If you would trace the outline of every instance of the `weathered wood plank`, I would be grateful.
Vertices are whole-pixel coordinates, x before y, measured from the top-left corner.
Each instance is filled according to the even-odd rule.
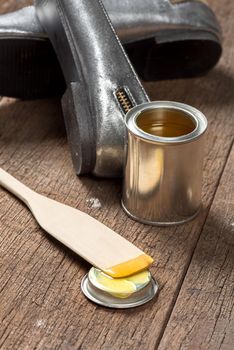
[[[1,13],[4,13],[17,10],[25,6],[31,5],[33,2],[33,0],[3,0],[5,1],[1,1],[0,8]]]
[[[234,166],[234,147],[231,153],[217,193],[190,266],[177,301],[159,348],[159,350],[168,350],[173,343],[173,350],[199,349],[212,350],[232,350],[234,342]]]
[[[215,0],[216,7],[220,12],[225,31],[230,36],[226,43],[226,52],[219,66],[205,77],[192,80],[145,84],[153,99],[172,99],[192,104],[201,109],[208,117],[211,126],[207,135],[206,158],[204,169],[204,210],[194,222],[175,228],[154,228],[136,223],[127,218],[120,208],[121,182],[100,180],[87,177],[77,178],[74,174],[70,158],[58,100],[25,102],[2,99],[0,107],[0,166],[7,170],[33,188],[44,194],[89,213],[133,242],[155,257],[156,263],[152,271],[161,284],[161,292],[158,299],[139,309],[127,311],[114,311],[97,307],[86,300],[80,292],[80,280],[89,267],[86,263],[43,233],[38,227],[27,210],[19,202],[4,191],[0,190],[0,349],[96,349],[154,349],[159,342],[171,313],[211,204],[230,150],[232,140],[234,75],[232,38],[233,20],[226,14],[232,10],[234,5],[227,0],[220,3]],[[102,209],[93,209],[88,199],[93,197],[99,198],[102,204]],[[10,10],[6,0],[0,8]]]

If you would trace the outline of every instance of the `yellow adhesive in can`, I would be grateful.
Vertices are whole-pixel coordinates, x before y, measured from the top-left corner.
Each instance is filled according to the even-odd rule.
[[[106,292],[112,295],[117,298],[127,298],[133,294],[139,291],[145,287],[150,283],[152,277],[149,271],[145,270],[136,274],[123,278],[113,278],[102,271],[96,268],[92,268],[89,273],[89,280],[93,286],[104,292]]]

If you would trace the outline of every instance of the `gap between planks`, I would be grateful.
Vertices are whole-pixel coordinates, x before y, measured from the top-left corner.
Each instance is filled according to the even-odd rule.
[[[170,309],[168,310],[167,317],[155,345],[156,350],[159,346],[166,330],[169,322],[179,296],[185,280],[188,273],[189,268],[194,256],[204,228],[209,217],[210,211],[218,190],[219,190],[219,185],[225,171],[228,160],[232,150],[233,144],[234,143],[232,143],[228,152],[225,163],[223,165],[222,171],[217,182],[217,186],[207,209],[207,212],[204,218],[204,220],[200,230],[200,234],[198,235],[196,243],[195,243],[193,251],[187,265],[185,266],[184,273],[179,284],[178,284]]]
[[[170,314],[165,327],[162,331],[162,333],[158,339],[155,345],[155,349],[160,349],[165,350],[166,348],[164,347],[167,341],[166,339],[164,344],[162,344],[165,335],[167,331],[170,333],[170,323],[172,323],[173,317],[173,312],[176,313],[177,305],[176,305],[179,300],[181,293],[183,289],[186,285],[186,280],[189,275],[189,270],[199,249],[200,241],[201,243],[203,233],[210,218],[211,209],[215,203],[217,197],[217,193],[222,190],[220,190],[220,184],[229,170],[231,161],[229,158],[233,155],[234,151],[234,140],[230,147],[228,155],[217,185],[216,190],[213,197],[210,205],[207,212],[202,228],[192,255],[186,270],[186,272],[182,281],[179,288],[178,293],[175,299],[172,307],[170,311]],[[180,345],[180,349],[184,349],[182,342]],[[219,349],[222,349],[223,338]],[[187,346],[193,346],[191,344]],[[206,347],[205,347],[201,349],[206,349]],[[197,347],[193,349],[198,349]],[[216,322],[218,321],[218,317]],[[187,348],[190,349],[190,347]]]

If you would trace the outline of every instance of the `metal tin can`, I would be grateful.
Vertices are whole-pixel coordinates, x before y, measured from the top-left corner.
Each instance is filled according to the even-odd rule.
[[[135,107],[127,113],[125,121],[128,132],[128,142],[126,150],[126,157],[122,206],[126,213],[132,218],[143,223],[154,225],[172,225],[187,222],[196,216],[201,206],[202,173],[203,169],[204,143],[203,136],[207,128],[207,119],[200,111],[188,105],[180,103],[167,101],[159,101],[143,104]]]
[[[82,280],[81,284],[81,288],[83,293],[88,299],[97,304],[103,306],[110,308],[119,309],[123,309],[134,308],[145,304],[152,300],[155,296],[156,297],[159,291],[159,286],[156,280],[152,277],[149,284],[143,289],[135,293],[124,299],[115,297],[114,296],[95,287],[92,283],[89,278],[89,274],[86,274]]]

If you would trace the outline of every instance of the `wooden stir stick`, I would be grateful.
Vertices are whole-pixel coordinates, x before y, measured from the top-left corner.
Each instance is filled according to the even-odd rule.
[[[147,268],[153,263],[153,259],[124,238],[95,219],[88,215],[78,210],[43,196],[35,192],[20,182],[0,168],[0,185],[23,201],[31,211],[38,223],[44,230],[93,265],[111,276],[115,278],[125,277],[138,272]]]

